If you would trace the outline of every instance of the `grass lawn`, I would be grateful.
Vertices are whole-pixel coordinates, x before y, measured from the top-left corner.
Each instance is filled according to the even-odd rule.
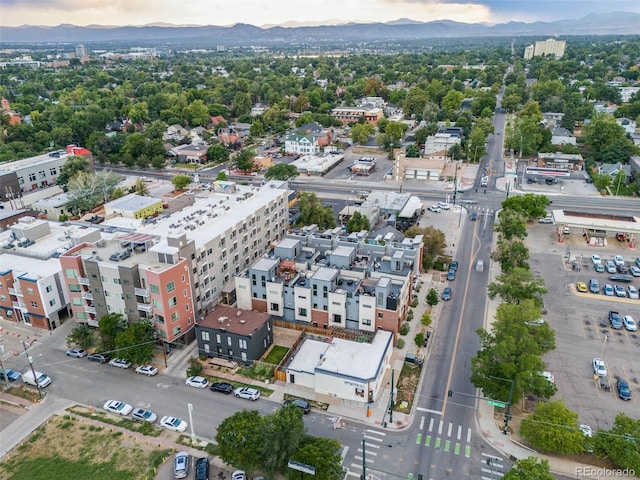
[[[145,443],[138,443],[120,432],[114,432],[67,417],[54,416],[50,421],[40,427],[0,464],[0,478],[10,480],[83,480],[89,478],[93,480],[138,480],[155,478],[155,470],[171,454],[170,450],[156,448]]]
[[[271,350],[265,358],[263,362],[275,365],[279,365],[282,360],[289,350],[289,348],[284,346],[275,345]]]

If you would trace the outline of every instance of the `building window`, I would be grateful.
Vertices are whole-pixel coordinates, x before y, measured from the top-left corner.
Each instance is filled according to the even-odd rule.
[[[56,303],[55,299],[53,299],[49,301],[49,305],[52,306],[54,306]]]
[[[245,339],[239,339],[239,348],[243,350],[246,350],[247,348],[247,343]]]
[[[298,311],[298,315],[302,317],[306,317],[307,315],[307,309],[305,308],[299,308]]]
[[[183,291],[183,295],[186,299],[187,295],[188,297],[188,293],[187,289],[184,289]]]
[[[104,292],[104,296],[107,297],[111,297],[112,295],[112,294],[109,290],[105,290]]]
[[[36,181],[36,174],[34,173],[30,173],[29,176],[29,180],[32,181]]]
[[[206,354],[210,353],[210,347],[208,343],[205,343],[204,346],[204,350]]]
[[[382,312],[378,312],[377,316],[379,317],[377,318],[383,318],[383,314]]]
[[[74,269],[65,269],[65,277],[69,279],[73,279],[78,278],[78,271]]]
[[[53,176],[57,175],[57,171],[56,167],[52,167],[50,170],[50,174]]]
[[[30,287],[29,287],[26,289],[28,294],[32,294],[34,293],[34,289]]]
[[[333,317],[333,322],[338,324],[341,323],[341,315],[337,314],[334,314]]]
[[[81,292],[81,288],[79,284],[75,284],[71,283],[73,284],[68,284],[69,286],[69,290],[72,292]]]
[[[154,298],[153,300],[152,298],[152,303],[154,308],[162,308],[162,304],[160,300]]]
[[[369,319],[363,318],[362,320],[362,324],[368,326],[372,325],[371,324],[371,319]]]
[[[179,316],[178,312],[173,312],[171,315],[171,322],[173,323],[179,320]]]
[[[160,289],[158,285],[150,284],[150,289],[151,293],[156,294],[160,294]]]
[[[177,305],[177,297],[174,296],[169,298],[168,303],[169,307],[172,307]]]
[[[227,337],[227,342],[228,346],[232,346],[232,341],[231,337]]]
[[[209,336],[209,332],[205,331],[202,331],[201,333],[201,337],[203,341],[207,341],[207,343],[210,339]]]
[[[175,282],[172,281],[172,282],[167,283],[166,288],[167,293],[173,292],[175,289]]]
[[[45,289],[47,293],[50,293],[52,291],[52,287],[51,285],[47,285]]]
[[[121,284],[121,282],[120,278],[116,278],[114,277],[113,279],[113,283],[119,285]]]
[[[109,279],[109,277],[104,275],[101,275],[101,281],[104,283],[108,283]]]
[[[176,336],[180,334],[181,328],[180,326],[177,326],[173,328],[173,335]]]
[[[364,399],[364,389],[360,388],[355,388],[355,395],[359,397],[363,397]]]
[[[46,178],[46,173],[43,169],[43,171],[39,171],[39,178],[42,179]]]
[[[160,324],[164,324],[165,322],[164,317],[162,315],[156,314],[155,317],[156,322]]]
[[[221,343],[221,338],[220,334],[216,334],[216,343],[219,344]]]
[[[37,302],[33,301],[31,303],[31,307],[35,308],[39,307],[38,306]]]
[[[271,303],[271,310],[274,311],[279,311],[279,304],[275,303]]]

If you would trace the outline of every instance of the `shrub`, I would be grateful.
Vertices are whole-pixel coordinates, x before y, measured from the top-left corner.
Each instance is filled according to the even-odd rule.
[[[198,358],[193,356],[190,360],[190,365],[186,372],[187,377],[196,376],[200,374],[202,372],[203,368],[202,364],[200,363]]]
[[[417,346],[418,345],[420,348],[424,343],[424,338],[425,340],[424,333],[420,332],[419,333],[415,335],[414,340]]]
[[[438,293],[434,288],[431,288],[428,293],[426,299],[427,304],[430,306],[435,306],[439,302],[439,298]]]
[[[416,307],[419,305],[419,300],[416,298],[414,298],[411,303],[411,307],[415,308]]]
[[[421,324],[427,327],[431,325],[432,321],[431,317],[430,317],[429,313],[424,313],[421,318]]]
[[[405,344],[405,343],[404,339],[398,339],[396,344],[396,348],[400,349],[404,348]]]
[[[405,322],[401,325],[400,332],[400,334],[404,336],[408,334],[410,330],[410,326],[409,323]]]
[[[413,319],[414,315],[414,312],[411,308],[407,314],[407,321],[411,321]]]

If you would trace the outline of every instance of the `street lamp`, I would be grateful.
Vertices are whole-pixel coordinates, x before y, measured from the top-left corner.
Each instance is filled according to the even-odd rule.
[[[191,427],[191,438],[192,444],[195,443],[195,433],[194,429],[192,411],[193,413],[193,405],[190,403],[188,403],[189,422]]]

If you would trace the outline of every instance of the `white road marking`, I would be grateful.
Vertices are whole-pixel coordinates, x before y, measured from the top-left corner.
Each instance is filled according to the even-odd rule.
[[[425,419],[424,415],[421,419],[420,424],[420,429],[421,431],[424,427]]]
[[[433,429],[434,421],[436,419],[432,418],[431,417],[428,430],[430,433]]]
[[[461,438],[462,430],[462,426],[460,425],[458,426],[457,435],[457,439],[460,440]]]
[[[443,434],[442,433],[444,423],[442,420],[439,422],[438,435],[439,435]]]
[[[442,415],[442,412],[440,411],[429,409],[421,407],[417,407],[416,410],[418,411],[435,414],[438,415]]]

